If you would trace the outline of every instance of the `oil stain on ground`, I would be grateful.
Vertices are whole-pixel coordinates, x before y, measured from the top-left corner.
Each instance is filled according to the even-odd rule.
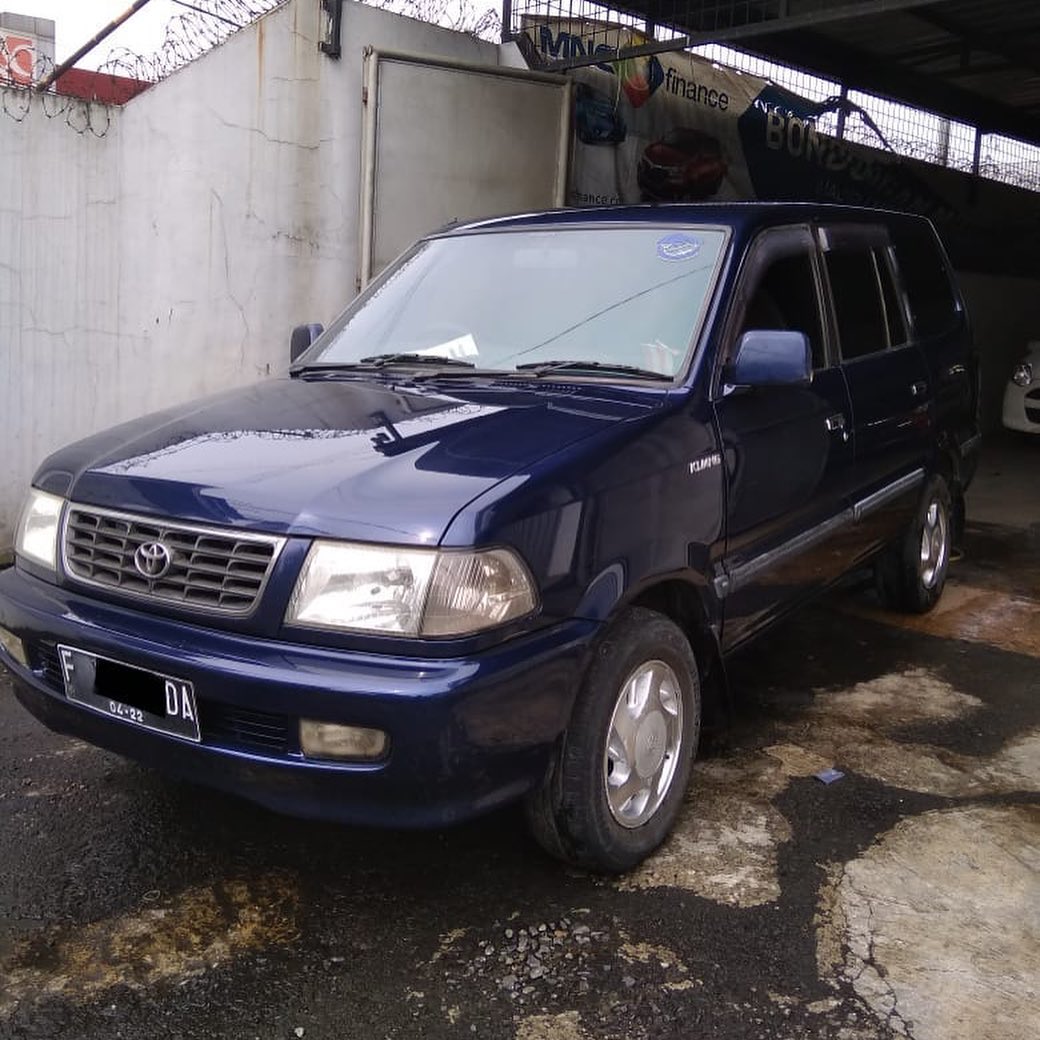
[[[203,973],[245,952],[290,943],[297,937],[298,896],[294,884],[282,874],[269,874],[253,879],[225,880],[211,886],[190,888],[124,915],[57,932],[50,931],[23,942],[0,964],[0,1017],[14,1009],[19,1003],[50,997],[84,1002],[117,985],[140,989]]]

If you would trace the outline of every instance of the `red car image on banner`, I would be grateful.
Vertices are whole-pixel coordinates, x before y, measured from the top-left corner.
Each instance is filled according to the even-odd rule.
[[[9,33],[0,32],[0,84],[23,86],[31,86],[33,79],[33,72],[36,59],[37,47],[36,40],[31,37]]]
[[[718,139],[702,131],[687,127],[675,127],[658,140],[647,146],[637,166],[637,180],[643,201],[696,201],[710,199],[718,193],[727,170]]]

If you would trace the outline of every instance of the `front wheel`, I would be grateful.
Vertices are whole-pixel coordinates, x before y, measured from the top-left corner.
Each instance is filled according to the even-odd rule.
[[[612,625],[599,644],[576,701],[569,725],[542,784],[527,798],[526,812],[534,836],[548,852],[579,867],[618,874],[638,864],[666,838],[681,805],[699,735],[701,706],[697,666],[687,638],[669,618],[644,608],[629,608]]]
[[[924,488],[916,516],[902,539],[888,550],[879,560],[875,569],[879,598],[886,607],[910,613],[926,613],[933,608],[941,596],[946,580],[952,542],[953,512],[949,489],[944,479],[937,475],[930,478]]]

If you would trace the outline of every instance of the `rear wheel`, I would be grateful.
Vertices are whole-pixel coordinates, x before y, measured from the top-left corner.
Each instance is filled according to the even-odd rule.
[[[902,539],[888,550],[879,560],[876,566],[877,590],[882,603],[889,608],[911,613],[924,613],[932,609],[939,600],[945,584],[952,545],[953,513],[950,492],[944,479],[936,474],[926,483],[915,518]]]
[[[573,865],[614,874],[635,866],[665,839],[681,806],[700,729],[700,694],[696,662],[685,634],[669,618],[644,608],[630,608],[615,621],[600,642],[579,693],[569,725],[541,786],[528,797],[525,810],[534,836],[547,851]]]

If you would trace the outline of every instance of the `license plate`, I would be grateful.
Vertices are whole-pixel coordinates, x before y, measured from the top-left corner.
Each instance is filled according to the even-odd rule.
[[[57,649],[64,679],[65,691],[68,700],[135,726],[197,742],[200,738],[197,710],[192,683],[181,679],[163,675],[60,644]]]

